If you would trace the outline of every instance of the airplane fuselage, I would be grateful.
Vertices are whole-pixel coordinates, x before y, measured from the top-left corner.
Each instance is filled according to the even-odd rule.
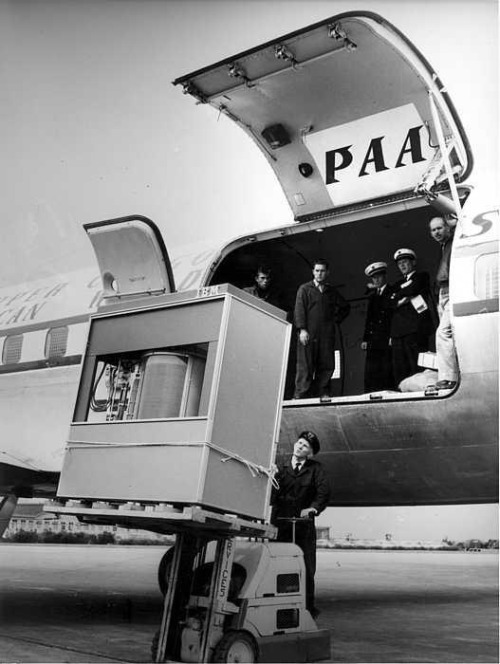
[[[197,279],[177,282],[197,289],[227,282],[241,288],[251,284],[257,267],[263,262],[273,265],[273,277],[291,321],[295,295],[300,284],[310,280],[312,264],[319,256],[330,261],[332,282],[351,306],[351,313],[337,330],[335,350],[338,365],[331,381],[331,401],[323,403],[317,398],[293,401],[295,335],[291,345],[278,454],[288,454],[300,430],[313,429],[322,443],[321,458],[333,483],[333,505],[447,504],[498,501],[498,210],[471,194],[472,151],[448,93],[427,61],[395,27],[371,12],[347,12],[176,80],[185,92],[233,120],[254,140],[275,172],[294,215],[295,223],[243,237],[224,246],[216,257],[207,252],[204,272],[199,261],[190,265]],[[0,292],[0,419],[1,425],[0,492],[24,494],[45,492],[60,470],[78,382],[79,366],[85,347],[88,315],[100,302],[95,274]],[[389,283],[400,278],[392,257],[399,247],[410,247],[418,255],[418,267],[435,279],[439,248],[429,236],[429,220],[437,214],[458,218],[450,265],[450,300],[460,376],[456,389],[441,391],[422,385],[418,390],[366,394],[363,383],[365,357],[361,347],[367,300],[365,266],[374,261],[387,261]],[[139,252],[132,241],[111,255],[122,260],[118,270],[137,296],[143,282],[171,269],[168,256],[162,256],[163,240],[143,275],[139,263],[159,234],[155,229]],[[112,295],[113,274],[101,269],[105,289]],[[434,351],[434,334],[427,339],[430,352]]]

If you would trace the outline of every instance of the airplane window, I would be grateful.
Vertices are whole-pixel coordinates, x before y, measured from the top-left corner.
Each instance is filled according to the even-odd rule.
[[[498,298],[499,294],[498,275],[498,258],[496,253],[489,253],[479,256],[475,264],[474,287],[475,293],[478,298],[482,300]]]
[[[68,329],[65,325],[65,327],[61,327],[49,329],[46,336],[45,349],[45,358],[50,359],[56,357],[61,357],[65,355],[67,347]]]
[[[23,337],[23,335],[12,335],[6,337],[3,348],[2,357],[2,364],[13,364],[19,362],[21,356]]]

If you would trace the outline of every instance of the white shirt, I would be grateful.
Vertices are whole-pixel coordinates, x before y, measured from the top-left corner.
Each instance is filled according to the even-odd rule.
[[[322,293],[324,292],[324,282],[322,282],[320,283],[315,280],[313,280],[316,288]]]

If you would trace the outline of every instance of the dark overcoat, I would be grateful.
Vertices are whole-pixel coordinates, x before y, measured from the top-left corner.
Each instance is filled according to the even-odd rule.
[[[363,339],[368,345],[368,350],[385,350],[389,345],[389,341],[391,330],[392,315],[394,310],[391,299],[394,289],[389,285],[387,285],[379,296],[376,289],[369,295],[367,309]]]
[[[350,311],[350,305],[337,290],[336,288],[329,284],[325,283],[322,294],[312,280],[301,285],[297,292],[295,308],[295,324],[298,329],[304,329],[308,331],[311,340],[328,338],[333,343],[335,335],[335,324],[343,321]]]
[[[430,280],[428,272],[414,272],[408,280],[403,279],[397,282],[394,286],[394,292],[391,299],[393,308],[393,313],[391,325],[391,338],[397,338],[413,334],[424,336],[431,334],[433,328],[430,310],[432,305],[430,290]],[[396,303],[404,297],[413,298],[418,295],[422,296],[427,305],[428,309],[422,313],[418,313],[410,301],[398,307]]]

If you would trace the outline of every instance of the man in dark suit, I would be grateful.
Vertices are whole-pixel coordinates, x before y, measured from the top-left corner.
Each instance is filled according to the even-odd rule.
[[[311,458],[321,450],[319,440],[313,432],[303,431],[294,445],[293,456],[278,466],[276,478],[279,489],[274,488],[271,499],[272,509],[271,522],[278,527],[278,541],[287,542],[294,541],[303,550],[306,573],[306,607],[315,619],[319,613],[314,604],[314,577],[316,569],[316,534],[314,517],[321,513],[328,505],[330,494],[328,481],[320,463]],[[291,522],[295,518],[305,519],[303,521]]]
[[[391,336],[394,378],[397,387],[403,379],[420,371],[418,364],[418,354],[428,350],[428,339],[433,330],[432,321],[429,308],[431,303],[429,274],[425,272],[416,272],[416,265],[417,257],[413,250],[406,248],[402,248],[395,251],[394,258],[403,278],[394,285],[394,292],[391,297],[393,312],[391,327]]]
[[[334,353],[335,333],[335,324],[343,321],[350,311],[350,305],[333,286],[327,282],[328,272],[328,262],[318,258],[313,265],[313,280],[300,286],[297,293],[294,316],[299,333],[297,345],[297,360],[294,398],[298,399],[313,396],[329,398],[329,383],[335,367]]]
[[[363,339],[361,347],[366,353],[364,381],[365,392],[394,389],[394,381],[392,367],[392,352],[390,344],[390,330],[393,311],[391,300],[393,289],[387,283],[387,266],[385,262],[381,261],[369,264],[364,272],[371,280],[368,286],[370,291],[368,302]]]

